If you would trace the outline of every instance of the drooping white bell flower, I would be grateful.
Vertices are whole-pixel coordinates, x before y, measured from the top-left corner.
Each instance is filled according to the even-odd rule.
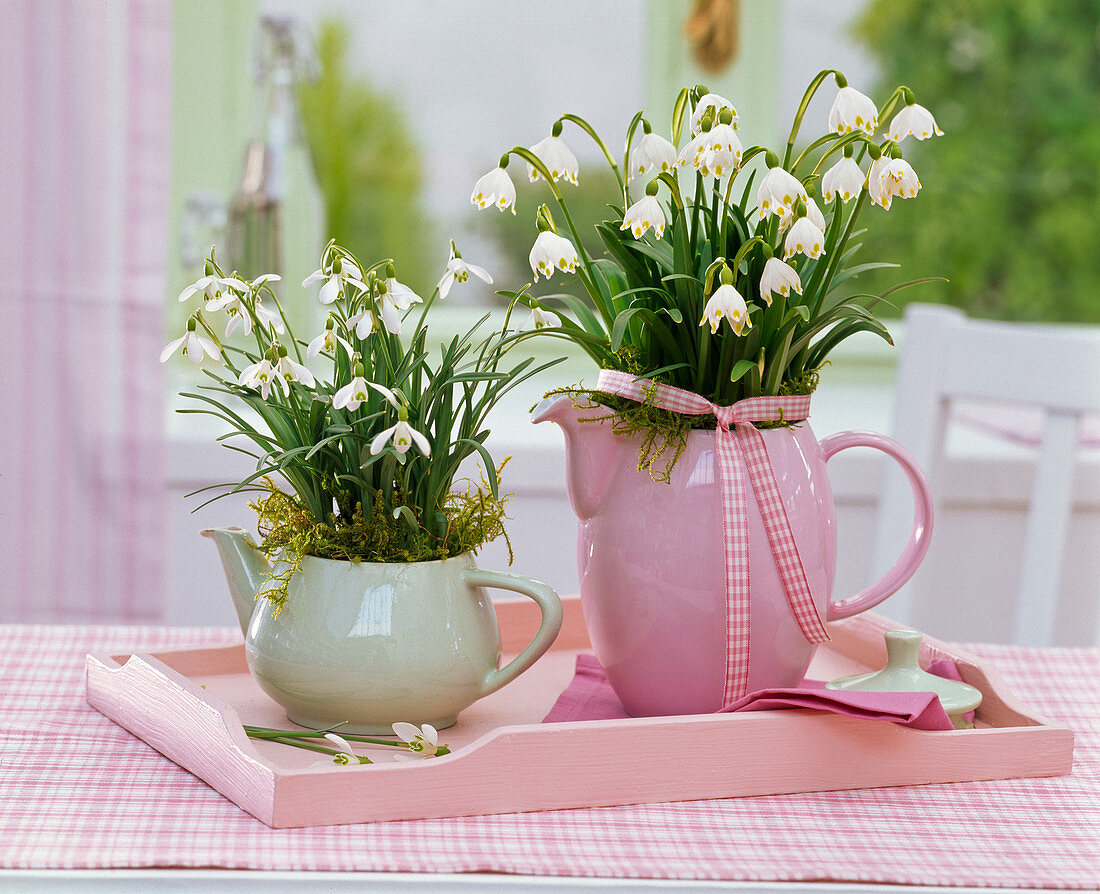
[[[629,181],[633,181],[636,177],[643,176],[651,170],[656,170],[663,173],[670,171],[676,163],[677,155],[676,148],[671,142],[652,132],[645,132],[641,138],[637,147],[632,150],[630,158],[631,169],[629,173]]]
[[[197,365],[201,364],[204,354],[213,359],[219,359],[219,348],[214,342],[204,336],[198,335],[196,322],[193,317],[188,320],[187,329],[184,335],[172,341],[164,347],[160,355],[160,362],[164,363],[178,350],[192,362]]]
[[[365,309],[347,318],[346,324],[349,331],[354,331],[357,337],[364,340],[375,328],[375,316],[369,309]]]
[[[226,290],[242,293],[247,292],[248,285],[236,277],[225,277],[212,274],[208,274],[183,289],[177,300],[182,303],[186,301],[197,293],[201,293],[205,302],[215,301]]]
[[[255,307],[255,313],[260,320],[273,328],[278,334],[285,334],[285,326],[281,315],[276,309],[268,308],[262,301],[257,300]]]
[[[465,262],[452,241],[451,246],[451,256],[444,273],[438,285],[440,299],[445,299],[455,282],[462,283],[467,282],[471,273],[478,277],[488,284],[493,284],[493,279],[487,270],[479,266]]]
[[[832,202],[835,195],[839,195],[843,202],[846,203],[858,196],[863,187],[865,180],[865,174],[852,157],[845,156],[828,170],[822,178],[822,194],[826,202]]]
[[[515,186],[507,172],[503,167],[499,166],[481,177],[475,184],[471,197],[471,202],[479,209],[495,206],[502,212],[509,208],[516,214],[515,206],[516,194]]]
[[[770,306],[772,302],[774,293],[788,298],[792,291],[802,295],[803,290],[799,276],[793,268],[782,260],[776,257],[768,258],[760,278],[759,289],[761,298]]]
[[[309,275],[303,282],[303,286],[307,287],[320,280],[324,283],[320,290],[319,299],[322,304],[330,304],[336,301],[345,291],[348,285],[354,285],[362,291],[367,291],[367,286],[362,282],[363,272],[355,262],[345,257],[336,257],[333,261],[330,271],[326,272],[322,268]]]
[[[921,185],[915,171],[909,163],[902,158],[890,159],[881,172],[880,177],[887,192],[902,198],[913,198],[920,189]]]
[[[399,406],[395,395],[391,390],[366,379],[362,365],[357,363],[353,369],[353,378],[349,383],[337,391],[333,398],[333,407],[338,409],[357,410],[361,404],[369,399],[369,390],[373,390],[379,393],[394,406]]]
[[[760,215],[774,214],[781,217],[790,214],[798,198],[805,202],[808,197],[804,186],[798,179],[780,166],[770,167],[758,187],[757,199]]]
[[[830,111],[828,121],[829,131],[845,134],[859,130],[872,137],[878,126],[878,112],[873,100],[850,86],[844,86],[839,89]]]
[[[386,278],[379,287],[379,315],[387,331],[393,334],[400,334],[402,317],[413,303],[422,303],[422,299],[413,290],[397,281],[396,277],[391,275]]]
[[[663,210],[656,196],[648,193],[627,209],[620,230],[630,230],[635,238],[640,238],[648,229],[652,229],[656,238],[660,239],[663,235],[666,224]]]
[[[816,202],[812,197],[807,197],[804,202],[805,208],[805,215],[816,227],[824,232],[826,228],[826,222],[824,216],[821,211]],[[791,211],[781,217],[779,230],[782,232],[786,231],[794,222],[794,210],[792,207]]]
[[[537,306],[533,306],[531,310],[531,315],[528,321],[529,325],[536,330],[544,328],[559,328],[561,325],[561,320],[554,314],[548,312]]]
[[[693,136],[701,132],[702,119],[708,115],[716,123],[722,110],[727,109],[731,112],[731,125],[736,129],[737,113],[732,103],[727,99],[718,95],[709,93],[701,97],[690,117],[690,131]]]
[[[784,241],[784,259],[788,259],[799,253],[813,259],[820,257],[824,252],[824,231],[806,216],[796,219]]]
[[[563,179],[576,186],[578,182],[579,167],[576,157],[559,136],[553,135],[542,140],[530,149],[543,163],[549,172],[554,182]],[[528,164],[527,168],[530,181],[534,182],[542,176],[534,166]]]
[[[325,733],[324,738],[336,746],[340,750],[329,761],[317,762],[323,765],[333,764],[340,765],[356,765],[373,763],[368,757],[357,755],[350,744],[342,737],[334,733]]]
[[[407,744],[411,755],[402,755],[406,757],[428,757],[449,753],[447,746],[440,746],[438,732],[432,725],[425,723],[420,729],[411,723],[399,722],[392,725],[395,734]]]
[[[886,135],[889,139],[899,142],[908,136],[913,135],[918,141],[929,138],[933,135],[942,136],[943,132],[939,128],[931,112],[924,107],[916,103],[912,103],[901,109],[892,120]]]
[[[868,195],[871,202],[880,206],[885,210],[889,210],[892,200],[893,193],[890,189],[890,184],[885,181],[883,177],[885,170],[891,159],[885,154],[871,162],[867,178]]]
[[[279,352],[280,356],[275,368],[276,373],[280,376],[284,382],[297,381],[310,388],[315,387],[315,378],[308,368],[292,360],[287,356],[285,347],[280,347]]]
[[[742,153],[742,146],[732,125],[719,123],[706,134],[705,148],[701,167],[718,179],[735,172],[740,164]]]
[[[709,142],[708,132],[701,132],[684,145],[675,161],[676,167],[684,167],[689,166],[696,170],[702,170]]]
[[[746,328],[751,328],[745,300],[731,283],[723,283],[713,292],[704,309],[704,313],[699,325],[710,324],[712,334],[716,333],[722,320],[726,320],[736,334],[741,335]]]
[[[252,318],[243,302],[243,294],[233,291],[226,291],[206,303],[206,311],[213,311],[224,310],[228,317],[225,336],[230,337],[237,328],[243,326],[245,334],[251,334],[253,325]]]
[[[570,273],[575,272],[578,256],[576,250],[570,241],[549,230],[539,233],[529,255],[529,261],[537,283],[540,273],[548,280],[556,269]]]
[[[380,452],[386,445],[387,441],[391,441],[396,451],[401,454],[406,453],[414,442],[425,456],[430,456],[430,443],[424,434],[414,429],[408,424],[407,419],[399,418],[398,422],[393,426],[379,433],[372,441],[370,445],[370,451],[372,455]]]
[[[352,346],[336,332],[334,320],[330,317],[323,332],[312,340],[306,348],[306,357],[312,359],[324,351],[330,354],[334,354],[338,345],[342,346],[349,357],[354,353]],[[349,326],[353,325],[349,319]]]
[[[241,372],[238,382],[241,386],[259,390],[264,401],[269,398],[273,382],[279,384],[285,396],[289,396],[290,390],[289,385],[283,375],[269,359],[267,357],[247,367]]]

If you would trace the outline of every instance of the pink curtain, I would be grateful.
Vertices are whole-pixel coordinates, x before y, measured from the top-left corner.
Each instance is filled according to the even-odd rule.
[[[165,388],[157,356],[162,345],[171,126],[171,3],[154,0],[7,0],[0,30],[0,327],[4,355],[0,381],[0,622],[151,622],[161,618],[166,594]]]

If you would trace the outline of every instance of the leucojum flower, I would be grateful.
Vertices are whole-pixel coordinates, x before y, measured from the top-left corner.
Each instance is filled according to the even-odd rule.
[[[807,393],[834,347],[853,333],[870,330],[890,342],[890,333],[873,315],[885,295],[869,294],[857,278],[864,270],[895,265],[857,261],[868,204],[888,209],[893,198],[913,198],[922,184],[901,149],[902,140],[940,134],[934,119],[907,87],[898,86],[881,105],[849,83],[841,72],[827,68],[810,80],[781,149],[741,144],[735,102],[700,85],[681,89],[673,104],[669,131],[656,135],[644,108],[630,118],[621,159],[585,119],[568,112],[554,120],[550,137],[529,149],[517,145],[503,154],[496,170],[475,185],[474,202],[479,208],[493,205],[509,157],[518,156],[549,196],[539,207],[529,261],[534,282],[573,273],[560,294],[541,296],[523,291],[499,293],[531,307],[530,327],[551,337],[569,339],[602,368],[623,371],[696,393],[724,406],[745,398]],[[617,186],[603,203],[613,211],[598,218],[593,239],[579,227],[561,180],[572,182],[573,156],[562,141],[563,127],[574,127],[593,142],[607,161]],[[835,84],[826,133],[813,136],[799,132],[816,95]],[[641,428],[652,427],[644,409],[631,419]],[[629,416],[633,410],[616,406],[614,416]],[[885,138],[878,133],[882,121],[891,121]],[[896,285],[889,292],[927,280]]]
[[[512,215],[516,214],[515,206],[516,194],[515,186],[506,170],[508,157],[504,156],[498,167],[482,176],[475,184],[471,197],[471,202],[478,208],[496,207],[502,212],[511,207]]]
[[[648,174],[651,170],[661,173],[671,171],[676,162],[677,154],[676,147],[666,139],[654,133],[648,121],[643,118],[641,122],[644,132],[638,146],[632,153],[630,160],[629,180]]]
[[[663,210],[656,197],[657,185],[655,181],[647,186],[646,194],[625,212],[621,230],[630,230],[637,240],[648,230],[652,229],[656,238],[660,239],[663,235],[665,227],[665,219]]]
[[[553,223],[545,206],[541,206],[538,217],[540,231],[529,255],[529,261],[536,283],[539,278],[539,274],[548,279],[553,275],[555,269],[569,273],[575,272],[578,261],[577,251],[569,240],[557,234],[553,228]]]
[[[725,319],[729,325],[737,335],[743,334],[746,329],[751,327],[746,301],[733,285],[732,273],[727,266],[722,268],[721,283],[713,292],[704,309],[699,325],[709,324],[712,334],[717,332],[722,320]]]

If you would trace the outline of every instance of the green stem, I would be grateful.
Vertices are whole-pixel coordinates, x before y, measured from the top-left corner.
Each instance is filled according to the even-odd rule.
[[[789,163],[801,124],[809,104],[817,90],[827,77],[839,73],[831,69],[824,69],[816,75],[807,88],[796,112],[787,144],[782,166],[786,169]]]
[[[568,120],[578,125],[593,139],[602,151],[618,182],[620,190],[625,196],[626,188],[621,173],[615,160],[602,139],[595,130],[585,119],[571,113],[567,113],[562,115],[559,121]]]

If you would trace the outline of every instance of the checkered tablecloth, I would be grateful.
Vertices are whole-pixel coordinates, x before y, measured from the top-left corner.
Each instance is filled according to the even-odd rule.
[[[875,882],[936,885],[1089,888],[1100,887],[1100,650],[971,645],[966,649],[993,662],[1019,700],[1077,733],[1073,775],[1031,779],[284,830],[272,830],[88,706],[84,700],[82,671],[86,652],[154,651],[238,642],[240,633],[229,629],[126,627],[0,626],[0,868],[231,868],[236,869],[443,872],[488,871],[521,874],[649,878]]]

